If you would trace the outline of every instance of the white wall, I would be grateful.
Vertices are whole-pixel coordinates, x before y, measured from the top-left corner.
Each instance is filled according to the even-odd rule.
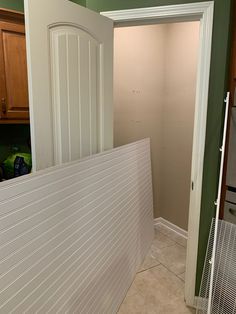
[[[114,135],[115,147],[146,137],[151,137],[154,198],[154,211],[155,217],[162,217],[187,230],[191,161],[192,140],[196,79],[199,31],[199,22],[182,23],[115,28],[114,86],[114,102],[115,106],[114,121]]]

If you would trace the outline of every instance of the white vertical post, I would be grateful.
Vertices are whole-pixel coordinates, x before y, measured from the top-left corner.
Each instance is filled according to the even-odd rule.
[[[209,262],[211,265],[211,272],[210,283],[209,294],[208,307],[207,314],[211,314],[212,300],[213,287],[214,273],[215,264],[216,252],[217,241],[218,223],[219,219],[220,207],[221,192],[222,186],[223,168],[224,164],[225,148],[226,139],[227,125],[228,120],[229,104],[230,94],[228,91],[225,101],[226,105],[225,114],[224,127],[223,136],[222,147],[220,148],[221,154],[221,161],[219,178],[218,191],[217,199],[215,203],[216,207],[216,216],[215,221],[214,238],[212,256],[211,260]]]

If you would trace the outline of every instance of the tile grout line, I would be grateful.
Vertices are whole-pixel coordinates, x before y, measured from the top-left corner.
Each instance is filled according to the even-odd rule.
[[[185,273],[185,272],[178,274],[176,274],[171,270],[155,257],[154,257],[155,259],[159,264],[155,266],[149,268],[138,273],[144,272],[153,268],[157,267],[161,265],[167,270],[180,280],[184,282],[185,282],[182,278],[178,277],[181,275]],[[165,246],[165,247],[160,248],[155,247],[155,245],[152,244],[152,246],[153,246],[156,248],[160,250],[162,249],[169,248],[176,245],[176,244],[180,246],[185,249],[186,249],[186,247],[180,244],[173,239],[171,238],[167,235],[158,230],[162,235],[166,236],[166,237],[174,242],[174,244]]]
[[[136,274],[136,276],[139,274],[144,273],[152,269],[157,268],[161,266],[163,266],[163,268],[164,268],[170,273],[176,277],[174,278],[176,278],[182,282],[184,283],[184,281],[180,278],[175,273],[169,269],[164,265],[160,262],[159,263],[159,264],[155,266],[149,268]],[[139,293],[143,296],[141,290],[140,292],[139,288],[137,288]],[[155,277],[154,275],[154,279],[157,281],[158,281]]]
[[[161,266],[162,266],[168,271],[174,275],[176,276],[174,277],[176,277],[182,281],[184,281],[180,278],[178,277],[186,272],[184,272],[177,275],[178,274],[176,274],[166,266],[160,262],[160,261],[155,258],[158,262],[160,264],[147,268],[146,270],[142,270],[142,271],[136,273],[136,275],[147,271],[154,268]]]
[[[144,270],[142,270],[136,273],[139,274],[149,270],[159,266],[162,264],[158,261],[159,264],[158,264],[154,266],[152,266]]]
[[[136,274],[136,276],[140,274],[144,273],[154,268],[160,267],[161,266],[167,270],[167,271],[173,275],[179,280],[184,283],[184,281],[182,278],[178,277],[186,272],[184,272],[177,275],[170,269],[161,262],[155,257],[154,258],[158,263],[157,265],[149,267],[149,268],[139,271]],[[152,244],[150,248],[151,251],[151,247],[154,246],[154,248],[161,250],[162,249],[169,248],[173,246],[178,245],[185,249],[186,249],[186,247],[177,242],[173,239],[171,238],[167,235],[159,230],[157,231],[169,239],[174,242],[174,244],[168,245],[161,248],[161,249]],[[127,295],[128,293],[128,292],[131,287],[133,283],[132,283],[127,291]],[[138,293],[142,295],[141,291],[138,288]],[[123,301],[119,308],[120,311],[120,309],[124,301]],[[155,230],[157,230],[156,227]],[[154,236],[154,238],[153,241],[155,238]]]
[[[181,281],[185,283],[185,280],[178,276],[177,276]]]
[[[146,270],[144,271],[146,271],[153,268],[157,267],[161,265],[162,266],[168,271],[174,275],[176,275],[174,276],[181,280],[181,278],[177,277],[180,275],[184,273],[184,272],[178,275],[176,274],[166,266],[160,262],[158,260],[159,264],[159,265],[154,266]]]
[[[155,257],[154,257],[155,259],[159,264],[148,268],[145,270],[138,272],[137,273],[137,274],[142,273],[149,270],[159,266],[161,265],[167,270],[180,280],[184,282],[185,281],[181,278],[179,276],[185,273],[185,272],[178,274],[176,274],[161,262]],[[160,250],[168,247],[168,248],[176,245],[177,244],[186,249],[186,247],[185,247],[169,237],[160,231],[158,230],[162,235],[166,236],[166,237],[174,242],[175,242],[175,244],[166,246],[160,249]],[[156,246],[152,244],[154,247],[158,249],[160,248],[155,247]]]

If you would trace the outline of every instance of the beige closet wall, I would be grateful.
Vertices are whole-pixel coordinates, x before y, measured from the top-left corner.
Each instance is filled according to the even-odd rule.
[[[186,230],[188,225],[189,200],[190,192],[191,170],[192,148],[194,117],[194,108],[196,88],[196,80],[198,53],[199,35],[199,22],[179,23],[167,25],[166,32],[166,59],[165,82],[165,100],[163,108],[163,124],[162,169],[161,176],[162,180],[161,193],[161,216]]]
[[[115,106],[114,119],[114,142],[116,147],[125,144],[147,137],[151,137],[154,199],[154,217],[162,217],[187,230],[191,160],[194,107],[196,79],[197,58],[199,26],[198,22],[186,23],[166,24],[120,28],[115,28],[114,85],[114,101]]]
[[[159,25],[158,27],[154,26],[115,28],[114,41],[114,109],[114,143],[115,147],[135,141],[147,137],[151,137],[152,155],[153,183],[155,188],[154,198],[155,214],[156,217],[160,216],[160,191],[161,163],[159,162],[161,147],[162,114],[161,113],[164,94],[164,82],[163,78],[165,65],[164,66],[165,26]]]

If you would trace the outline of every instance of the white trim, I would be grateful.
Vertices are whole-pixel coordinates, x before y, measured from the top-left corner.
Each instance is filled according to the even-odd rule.
[[[196,96],[193,144],[192,158],[191,180],[194,184],[194,190],[190,192],[189,222],[188,225],[188,239],[186,269],[185,298],[188,305],[193,306],[195,299],[195,292],[198,246],[199,230],[201,206],[202,186],[203,170],[205,146],[206,128],[208,100],[210,68],[213,20],[214,2],[210,1],[208,2],[203,2],[187,4],[164,6],[104,12],[100,13],[103,15],[114,20],[117,24],[122,22],[149,21],[159,23],[167,20],[172,21],[200,20],[200,44]]]
[[[186,17],[188,21],[190,17],[195,20],[197,18],[200,20],[205,12],[214,4],[213,0],[208,2],[204,2],[185,4],[175,5],[171,5],[155,7],[140,8],[123,10],[107,11],[101,12],[100,14],[107,17],[111,19],[115,22],[126,22],[144,20],[150,20],[154,19],[156,21],[166,19],[170,19],[180,17],[183,21]]]
[[[187,240],[188,236],[188,232],[185,230],[172,223],[165,219],[161,217],[154,219],[154,227],[161,226],[163,226],[168,229],[172,232],[183,238]]]
[[[218,238],[218,234],[219,230],[218,230],[220,215],[220,204],[222,188],[224,165],[225,149],[226,141],[227,127],[229,108],[230,96],[230,92],[228,92],[225,101],[226,105],[225,114],[224,127],[222,145],[221,150],[220,148],[221,153],[221,157],[220,172],[219,177],[218,192],[217,199],[215,203],[216,207],[216,214],[214,230],[213,250],[212,251],[211,263],[210,276],[209,291],[208,308],[207,313],[210,314],[212,311],[212,303],[214,284],[214,273],[216,270],[216,258],[217,250]]]

